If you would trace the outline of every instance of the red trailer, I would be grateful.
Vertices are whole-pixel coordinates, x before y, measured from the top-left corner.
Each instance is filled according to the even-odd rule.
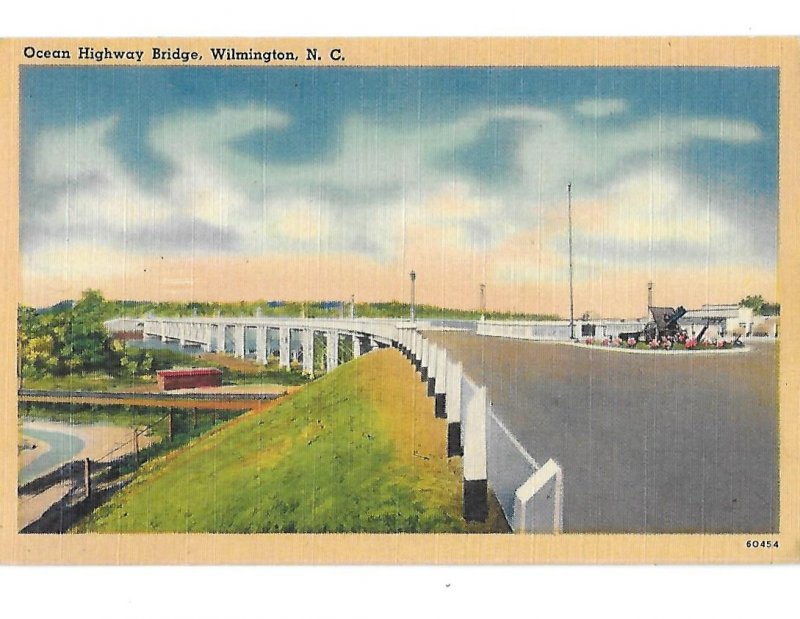
[[[187,369],[180,369],[162,370],[157,372],[157,378],[160,389],[164,391],[178,389],[186,389],[200,387],[216,387],[221,385],[222,379],[222,371],[216,368],[189,368]]]

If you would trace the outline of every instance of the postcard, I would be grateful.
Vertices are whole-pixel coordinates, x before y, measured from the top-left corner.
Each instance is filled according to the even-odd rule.
[[[11,39],[0,42],[3,252],[2,560],[28,564],[242,564],[787,563],[799,560],[798,486],[797,254],[799,42],[789,38],[515,39],[97,39]]]

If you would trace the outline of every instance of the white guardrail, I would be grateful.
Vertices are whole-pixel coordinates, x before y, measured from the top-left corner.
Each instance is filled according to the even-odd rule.
[[[448,358],[447,350],[430,341],[414,327],[400,328],[396,345],[417,368],[423,381],[428,381],[428,395],[435,398],[435,415],[447,419],[447,456],[463,455],[464,516],[467,521],[482,521],[488,516],[488,488],[494,492],[509,524],[515,532],[561,533],[563,529],[563,473],[560,466],[552,459],[540,465],[509,430],[495,413],[485,386],[478,384],[464,373],[462,364]]]

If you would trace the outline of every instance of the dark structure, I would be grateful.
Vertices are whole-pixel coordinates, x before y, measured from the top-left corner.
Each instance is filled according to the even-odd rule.
[[[685,315],[687,311],[682,305],[676,309],[669,307],[655,307],[651,306],[649,309],[652,320],[646,324],[643,330],[637,332],[623,333],[619,334],[621,339],[627,339],[631,338],[641,341],[648,342],[665,338],[673,341],[679,337],[683,331],[678,323],[679,319]]]
[[[184,369],[162,370],[157,372],[157,378],[159,386],[163,391],[178,389],[183,389],[201,387],[211,387],[220,386],[222,381],[222,371],[216,368],[191,368],[189,369]]]

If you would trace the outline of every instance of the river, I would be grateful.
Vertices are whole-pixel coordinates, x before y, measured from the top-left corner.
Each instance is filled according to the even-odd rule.
[[[38,422],[23,422],[22,429],[23,435],[32,439],[38,444],[44,442],[49,446],[49,450],[43,450],[42,455],[36,457],[20,470],[18,476],[18,483],[22,485],[70,461],[85,448],[85,442],[75,434],[70,423],[48,422],[48,426],[56,426],[45,429]],[[62,430],[56,428],[62,425]]]

